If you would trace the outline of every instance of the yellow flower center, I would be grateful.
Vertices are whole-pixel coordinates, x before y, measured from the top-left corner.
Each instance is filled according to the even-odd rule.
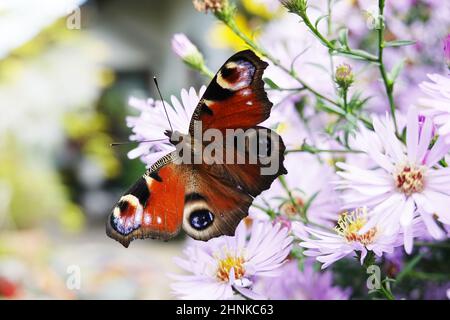
[[[231,269],[233,268],[234,269],[235,279],[239,279],[243,277],[245,272],[245,270],[243,266],[244,262],[244,258],[242,257],[237,257],[229,255],[227,255],[226,258],[219,260],[216,275],[218,279],[222,281],[227,282],[229,281],[229,274]]]
[[[358,242],[364,245],[367,245],[372,243],[375,237],[377,231],[375,227],[360,236],[359,232],[367,222],[367,210],[364,208],[359,208],[351,212],[345,212],[341,214],[338,220],[337,225],[335,228],[336,232],[343,237],[349,242]]]
[[[425,166],[407,165],[400,166],[397,171],[394,175],[396,186],[398,190],[409,196],[414,193],[423,191],[424,187],[424,178]]]

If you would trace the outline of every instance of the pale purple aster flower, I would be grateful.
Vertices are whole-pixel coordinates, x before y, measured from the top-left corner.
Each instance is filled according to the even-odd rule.
[[[171,129],[161,101],[159,100],[148,99],[148,100],[131,97],[128,104],[141,112],[139,116],[131,116],[127,117],[127,126],[131,128],[133,133],[130,137],[130,140],[140,142],[139,145],[128,153],[128,157],[132,159],[140,157],[143,162],[149,167],[161,157],[175,150],[175,147],[169,143],[168,138],[164,133]],[[175,96],[171,96],[171,104],[165,101],[166,107],[170,121],[174,130],[184,134],[188,134],[189,128],[190,120],[197,105],[206,88],[204,85],[198,93],[191,87],[188,91],[184,89],[181,92],[181,101]]]
[[[378,165],[374,168],[368,169],[344,163],[336,163],[342,170],[337,173],[342,179],[336,183],[339,189],[347,190],[342,197],[345,209],[366,206],[370,208],[370,219],[360,232],[365,234],[383,220],[387,226],[387,234],[395,234],[402,231],[404,236],[404,245],[407,252],[411,252],[413,245],[413,218],[418,215],[434,239],[441,239],[446,235],[438,225],[436,219],[445,224],[450,224],[450,191],[448,187],[450,180],[450,168],[441,168],[437,163],[447,154],[450,148],[440,136],[430,150],[429,146],[432,140],[433,123],[427,116],[420,131],[418,114],[416,109],[410,108],[407,117],[406,147],[396,136],[391,118],[387,116],[384,122],[377,117],[373,117],[374,133],[361,125],[355,139],[358,143],[359,149],[366,153]]]
[[[302,240],[299,245],[307,249],[303,254],[307,256],[316,257],[317,261],[323,263],[322,268],[323,270],[333,263],[349,255],[355,256],[356,252],[360,252],[360,261],[362,265],[369,250],[374,252],[376,256],[380,257],[385,253],[392,253],[395,247],[402,244],[401,238],[398,234],[390,235],[386,235],[386,226],[381,224],[372,227],[363,233],[360,231],[367,225],[368,219],[367,208],[358,208],[352,211],[342,213],[334,230],[327,231],[298,224],[293,230],[295,235]]]
[[[175,258],[175,264],[191,274],[187,275],[169,275],[176,281],[171,286],[174,294],[181,299],[232,299],[236,291],[252,299],[260,299],[265,298],[252,290],[255,277],[274,277],[279,276],[282,269],[280,269],[291,250],[293,238],[288,235],[288,230],[278,224],[273,226],[271,222],[254,222],[247,241],[248,232],[244,221],[242,221],[236,230],[235,236],[224,236],[212,239],[207,242],[193,241],[193,244],[185,249],[185,258]]]
[[[450,78],[442,76],[438,74],[429,74],[428,77],[432,82],[423,82],[419,85],[423,92],[427,94],[428,98],[423,98],[419,100],[420,105],[423,107],[422,112],[427,115],[430,115],[438,128],[438,134],[445,137],[446,142],[450,144]]]
[[[257,219],[268,219],[268,215],[259,208],[270,209],[290,219],[299,219],[303,209],[307,208],[307,218],[313,222],[326,225],[330,225],[336,221],[338,217],[338,211],[341,205],[338,195],[333,186],[330,182],[337,179],[333,167],[325,163],[321,163],[320,159],[315,155],[304,153],[290,153],[286,156],[284,164],[289,172],[284,178],[285,182],[291,193],[292,200],[284,186],[278,179],[273,183],[270,189],[265,191],[255,199],[254,204],[250,209],[250,217]]]
[[[347,300],[350,298],[351,288],[344,289],[333,285],[333,274],[329,271],[315,271],[312,259],[307,259],[303,266],[303,270],[300,269],[297,261],[291,261],[282,267],[282,276],[275,278],[270,278],[258,279],[256,286],[261,293],[270,299],[283,300]]]

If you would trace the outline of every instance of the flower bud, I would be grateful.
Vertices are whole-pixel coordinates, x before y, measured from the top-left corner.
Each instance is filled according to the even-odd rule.
[[[299,16],[306,15],[307,6],[308,6],[307,0],[280,0],[281,4],[291,12],[294,13],[301,15]]]
[[[200,12],[206,13],[210,10],[213,14],[222,10],[228,5],[228,1],[226,0],[193,0],[193,4],[196,10]]]
[[[178,33],[173,35],[171,43],[173,52],[177,55],[187,64],[195,69],[201,70],[204,65],[204,60],[202,55],[194,44],[189,40],[185,34],[181,33]]]
[[[351,66],[345,63],[343,63],[336,68],[335,75],[335,80],[339,87],[343,89],[348,89],[352,84],[354,80],[354,77]]]

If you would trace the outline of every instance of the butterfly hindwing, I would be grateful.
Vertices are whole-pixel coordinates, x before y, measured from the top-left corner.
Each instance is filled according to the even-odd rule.
[[[183,230],[194,239],[205,241],[217,236],[226,235],[233,235],[238,224],[247,214],[252,201],[252,197],[238,189],[235,185],[230,183],[221,177],[217,177],[201,170],[194,169],[192,177],[192,183],[188,183],[186,192],[185,203],[183,218]]]
[[[147,171],[120,199],[114,208],[107,222],[107,234],[127,247],[131,241],[137,238],[143,239],[148,238],[167,240],[178,234],[182,224],[183,208],[184,204],[185,184],[180,173],[180,167],[172,162],[168,162],[160,167],[154,166]],[[167,158],[172,157],[169,154]]]

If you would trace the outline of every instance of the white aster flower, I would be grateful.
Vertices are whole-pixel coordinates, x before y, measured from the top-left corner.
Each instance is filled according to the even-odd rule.
[[[434,122],[438,128],[438,134],[446,137],[446,143],[450,143],[450,78],[437,74],[429,74],[428,77],[432,82],[423,81],[420,85],[421,90],[429,96],[419,100],[420,104],[423,108],[423,113],[432,116]]]
[[[402,245],[401,237],[398,235],[387,235],[385,226],[381,224],[372,227],[363,233],[359,232],[367,225],[368,217],[366,208],[359,208],[349,212],[344,212],[340,217],[334,230],[326,231],[301,225],[299,224],[293,228],[294,234],[301,239],[300,246],[308,249],[303,253],[307,256],[316,257],[317,261],[323,263],[322,269],[324,269],[333,263],[349,255],[355,256],[355,252],[359,252],[361,265],[363,263],[368,251],[372,251],[376,255],[380,257],[385,253],[392,253],[395,247]]]
[[[414,217],[419,216],[433,238],[440,239],[444,237],[444,232],[438,225],[436,219],[445,224],[450,224],[450,191],[448,187],[450,180],[450,168],[443,168],[437,164],[448,153],[450,146],[446,145],[443,138],[439,137],[430,148],[433,137],[433,126],[431,118],[425,117],[420,124],[417,110],[410,108],[407,118],[406,146],[395,136],[393,123],[387,115],[385,122],[374,116],[373,122],[375,133],[361,126],[355,140],[359,147],[363,151],[378,165],[374,168],[367,169],[344,163],[338,163],[337,166],[342,169],[338,174],[342,179],[337,182],[338,188],[346,191],[342,197],[346,208],[351,208],[367,206],[371,209],[368,223],[361,229],[361,233],[367,232],[381,221],[385,222],[387,229],[387,234],[394,234],[402,231],[404,235],[404,243],[406,251],[410,254],[413,244],[412,226]]]
[[[139,116],[131,116],[127,117],[127,124],[132,130],[134,134],[130,136],[130,140],[140,142],[139,145],[128,153],[128,157],[132,159],[140,157],[143,162],[149,167],[160,158],[169,153],[175,151],[175,147],[169,143],[169,139],[165,134],[165,130],[171,130],[170,126],[161,101],[150,99],[147,100],[130,97],[129,104],[141,112]],[[181,102],[176,96],[171,96],[171,104],[165,101],[168,116],[172,125],[173,129],[183,134],[187,134],[189,130],[189,126],[192,115],[201,97],[206,89],[203,85],[198,93],[191,87],[188,91],[182,88],[181,95]]]
[[[171,286],[175,295],[182,299],[232,299],[235,291],[254,299],[261,299],[262,297],[251,290],[255,277],[274,277],[280,275],[280,269],[289,253],[292,246],[292,237],[288,235],[288,230],[278,224],[274,225],[270,222],[262,223],[254,223],[248,241],[247,239],[248,233],[243,220],[236,230],[235,237],[225,236],[212,239],[207,242],[196,241],[184,251],[186,258],[175,258],[176,264],[191,274],[187,275],[169,275],[176,280]]]

